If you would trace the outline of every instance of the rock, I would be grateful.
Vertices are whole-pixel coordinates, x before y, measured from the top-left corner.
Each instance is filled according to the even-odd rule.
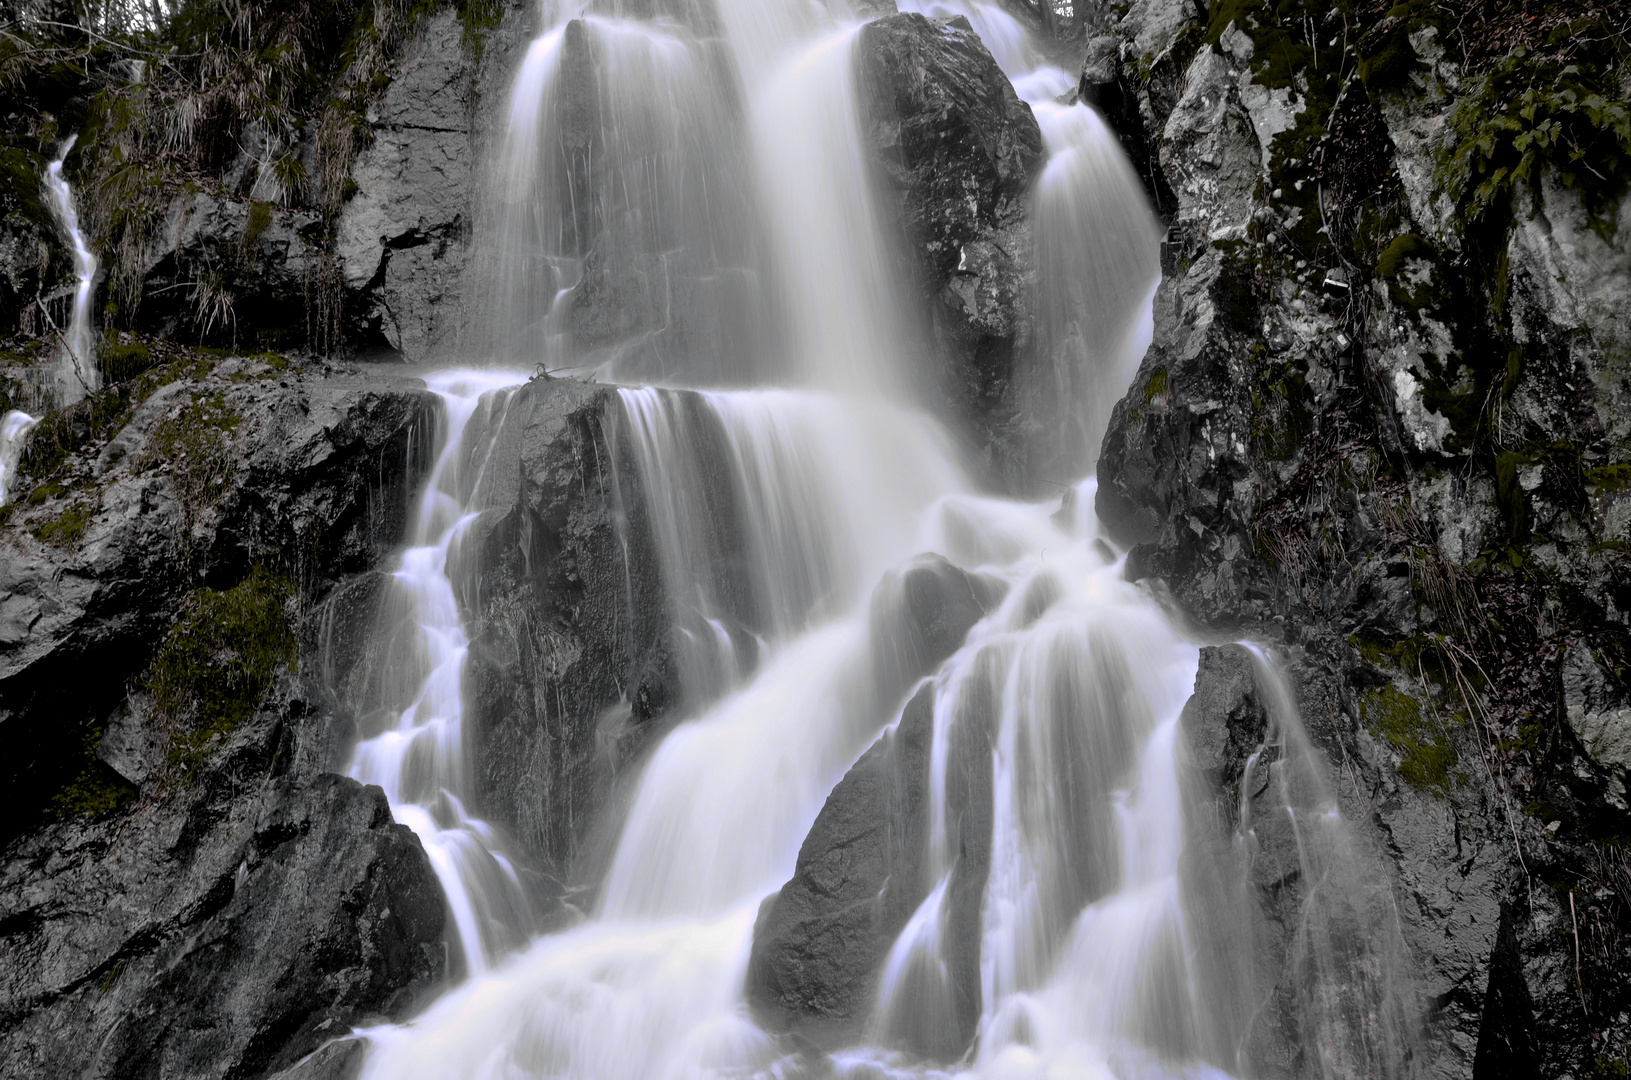
[[[0,946],[0,1076],[21,1077],[258,1075],[290,1065],[356,1024],[376,1018],[405,1018],[444,970],[443,900],[424,852],[408,828],[393,823],[382,791],[331,775],[247,791],[210,783],[116,820],[55,825],[10,846],[0,875],[0,916],[8,930]]]
[[[1185,704],[1180,720],[1190,754],[1190,760],[1226,798],[1232,793],[1237,796],[1244,764],[1268,736],[1268,713],[1258,693],[1254,657],[1241,645],[1202,647],[1193,696]]]
[[[492,506],[472,529],[465,548],[482,569],[470,577],[462,602],[469,608],[468,729],[478,781],[473,809],[512,832],[539,863],[564,878],[587,839],[616,777],[646,745],[678,689],[668,650],[669,613],[631,449],[607,437],[620,405],[613,389],[567,381],[535,380],[513,395],[491,463],[487,498]]]
[[[335,254],[358,324],[354,330],[364,348],[385,346],[412,363],[447,353],[456,341],[462,319],[459,285],[467,261],[474,185],[471,110],[472,66],[458,15],[449,9],[429,17],[399,63],[395,76],[367,115],[373,139],[357,157],[350,172],[357,194],[344,205],[337,227]]]
[[[300,341],[289,312],[304,310],[310,278],[318,271],[320,216],[312,209],[279,207],[270,202],[195,191],[172,198],[151,244],[147,245],[142,273],[143,299],[133,318],[136,327],[166,335],[182,334],[198,340],[233,344],[255,342],[268,346],[286,346]]]
[[[793,878],[761,908],[749,964],[748,994],[756,1013],[773,1031],[794,1030],[822,1045],[834,1045],[863,1028],[873,1006],[879,969],[896,937],[935,883],[927,880],[927,851],[929,760],[933,734],[933,688],[926,686],[908,704],[896,729],[880,737],[832,792],[800,850]]]
[[[878,739],[832,792],[801,848],[793,878],[760,909],[747,982],[750,1002],[767,1025],[829,1045],[857,1036],[873,1011],[882,965],[902,930],[938,882],[929,878],[933,855],[927,850],[929,762],[934,726],[935,686],[926,682],[907,704],[896,727]],[[991,746],[994,711],[984,676],[975,676],[950,730],[946,784],[948,878],[941,901],[943,982],[922,1000],[909,1000],[887,1020],[888,1038],[939,1060],[957,1060],[973,1038],[980,1014],[979,923],[989,865],[993,809]],[[1002,598],[992,584],[962,572],[938,555],[925,555],[882,583],[873,596],[871,619],[879,702],[893,702],[958,649],[972,626]]]
[[[862,28],[857,47],[857,73],[868,146],[904,227],[905,272],[927,305],[938,360],[927,381],[955,417],[974,428],[988,452],[1012,460],[1016,365],[1027,341],[1029,291],[1035,258],[1026,220],[1028,196],[1044,162],[1041,136],[1029,106],[1020,101],[985,47],[965,23],[932,21],[914,13],[878,19]]]
[[[1606,672],[1590,648],[1583,644],[1575,644],[1566,653],[1560,673],[1563,711],[1567,725],[1591,762],[1605,775],[1599,791],[1592,792],[1588,804],[1600,802],[1624,815],[1627,811],[1627,773],[1631,768],[1631,704],[1622,685]]]
[[[87,728],[118,714],[130,680],[139,676],[188,593],[200,586],[229,587],[261,563],[319,593],[335,578],[367,569],[392,549],[404,533],[409,492],[423,474],[423,432],[432,406],[424,391],[406,383],[270,372],[247,375],[223,368],[178,390],[161,389],[109,443],[84,445],[63,468],[64,492],[12,515],[0,534],[8,556],[0,561],[0,737],[7,749],[3,775],[19,811],[6,821],[4,839],[31,824],[55,790],[79,768],[78,746]],[[198,472],[154,459],[153,433],[164,423],[197,426]],[[83,537],[66,543],[43,541],[33,531],[69,512],[85,514]],[[199,419],[205,415],[238,418],[215,430]],[[202,472],[213,461],[237,463],[220,474]],[[118,735],[108,754],[121,755],[126,744]]]
[[[870,616],[878,699],[889,708],[919,679],[931,673],[960,647],[972,626],[999,602],[1003,585],[965,573],[938,554],[924,554],[913,560],[904,571],[888,574],[874,592]]]

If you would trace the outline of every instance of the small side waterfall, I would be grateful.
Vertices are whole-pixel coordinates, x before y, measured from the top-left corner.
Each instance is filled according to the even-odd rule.
[[[0,420],[0,506],[4,506],[8,499],[15,472],[25,448],[27,437],[37,423],[37,418],[19,410],[10,410]]]
[[[49,164],[45,181],[45,188],[55,215],[72,248],[77,282],[69,326],[65,335],[56,391],[58,407],[77,401],[100,388],[100,374],[95,361],[94,333],[90,311],[99,261],[81,232],[72,189],[62,174],[66,159],[78,136],[70,136],[57,159]]]

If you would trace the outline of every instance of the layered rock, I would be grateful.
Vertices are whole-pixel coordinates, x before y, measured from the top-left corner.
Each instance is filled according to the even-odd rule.
[[[351,720],[325,678],[323,641],[339,606],[372,623],[371,569],[402,540],[408,496],[423,475],[432,401],[416,384],[302,370],[259,357],[206,365],[182,355],[42,423],[25,468],[22,503],[5,507],[0,707],[13,802],[0,885],[0,953],[5,959],[0,1041],[6,1076],[258,1075],[293,1064],[363,1021],[407,1016],[446,970],[441,892],[417,838],[392,822],[383,792],[331,774],[352,734]]]

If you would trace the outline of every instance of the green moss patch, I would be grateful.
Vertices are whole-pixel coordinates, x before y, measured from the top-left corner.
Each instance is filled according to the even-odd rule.
[[[251,716],[279,669],[293,669],[297,656],[296,640],[287,606],[294,593],[292,582],[258,566],[241,583],[226,590],[200,589],[191,596],[182,615],[164,639],[154,659],[148,683],[157,713],[168,721],[172,732],[171,763],[188,770],[200,762],[211,744]]]
[[[97,751],[104,729],[98,726],[86,734],[83,743],[84,767],[52,800],[52,809],[60,818],[97,818],[112,813],[135,796],[137,790],[98,758]]]
[[[83,538],[95,511],[91,505],[77,500],[71,506],[33,526],[31,532],[34,537],[43,542],[66,548],[76,547]]]
[[[1460,760],[1453,743],[1438,730],[1419,702],[1389,684],[1362,695],[1359,702],[1362,718],[1367,728],[1387,742],[1402,757],[1398,769],[1400,775],[1413,789],[1441,797],[1447,797],[1455,785],[1453,771]]]
[[[155,431],[150,444],[150,462],[168,462],[177,495],[190,514],[195,514],[218,500],[230,484],[238,468],[231,437],[242,419],[226,400],[225,393],[219,389],[196,390],[190,401],[175,414],[166,418]]]

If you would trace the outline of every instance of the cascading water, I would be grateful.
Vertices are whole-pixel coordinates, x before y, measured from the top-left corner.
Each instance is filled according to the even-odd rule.
[[[90,311],[98,262],[80,229],[73,192],[63,174],[63,165],[77,138],[72,135],[64,145],[60,156],[48,166],[45,185],[54,213],[72,248],[77,282],[68,330],[65,336],[57,392],[59,406],[74,403],[100,387],[100,375],[95,362],[95,344]]]
[[[978,495],[936,423],[894,403],[905,316],[890,281],[860,157],[846,20],[795,0],[720,0],[716,16],[679,1],[562,23],[549,14],[516,82],[498,176],[499,351],[558,366],[653,373],[671,381],[789,383],[804,389],[722,391],[622,390],[603,420],[636,462],[676,633],[686,716],[655,748],[639,777],[593,912],[579,926],[542,936],[483,972],[525,925],[526,890],[486,827],[463,814],[459,674],[465,643],[448,577],[482,465],[501,428],[509,376],[449,372],[431,380],[448,413],[414,539],[395,580],[417,612],[408,691],[393,727],[358,747],[352,774],[381,783],[432,854],[474,975],[409,1024],[372,1029],[365,1078],[625,1078],[945,1075],[1199,1078],[1252,1071],[1246,1047],[1255,1011],[1246,875],[1259,859],[1292,857],[1313,887],[1297,945],[1312,999],[1304,1013],[1301,1046],[1324,1075],[1398,1075],[1403,1021],[1377,1036],[1375,1000],[1402,1001],[1392,984],[1386,915],[1348,878],[1345,831],[1287,701],[1275,699],[1272,736],[1251,767],[1272,769],[1275,797],[1203,874],[1180,716],[1198,659],[1097,534],[1091,477],[1076,486],[1073,513]],[[839,1049],[800,1047],[757,1024],[746,993],[756,926],[839,780],[921,691],[932,704],[923,890],[877,970],[871,1015]],[[968,15],[1037,110],[1052,156],[1033,210],[1044,234],[1035,396],[1071,420],[1049,460],[1085,468],[1104,415],[1146,342],[1156,236],[1130,171],[1092,111],[1052,101],[1069,83],[994,6],[932,3],[928,13]],[[953,654],[919,683],[882,611],[904,567],[929,550],[973,575],[995,600]],[[677,344],[676,297],[705,310],[724,293],[686,293],[687,274],[712,287],[733,266],[770,314],[734,339],[738,357],[709,366]],[[577,293],[619,279],[644,317],[609,358],[574,319]],[[725,177],[747,196],[729,230],[698,202],[695,192]],[[743,154],[706,162],[704,149],[742,139]]]
[[[409,635],[393,657],[391,685],[383,695],[399,703],[393,724],[358,743],[347,774],[383,788],[396,818],[419,835],[444,891],[466,968],[476,973],[534,931],[531,904],[519,875],[497,844],[493,829],[464,811],[470,780],[464,753],[463,674],[468,644],[457,607],[451,574],[461,533],[477,515],[472,506],[510,390],[527,376],[494,371],[443,373],[426,378],[442,404],[440,447],[413,523],[410,542],[391,581],[399,600],[385,609],[410,612]],[[465,430],[475,415],[484,413],[474,445],[464,443]]]
[[[1033,465],[1043,476],[1078,475],[1092,468],[1112,406],[1125,390],[1150,342],[1150,299],[1159,277],[1157,246],[1160,230],[1113,132],[1094,109],[1071,101],[1077,78],[1055,65],[1030,41],[1022,25],[998,4],[979,0],[901,0],[900,9],[939,18],[963,17],[976,30],[1037,120],[1049,157],[1035,194],[1032,215],[1037,247],[1036,331],[1025,395],[1026,412],[1051,434],[1045,444],[1032,447]]]
[[[20,410],[10,410],[0,420],[0,506],[4,506],[9,496],[9,485],[22,455],[29,434],[37,423],[36,418]]]

